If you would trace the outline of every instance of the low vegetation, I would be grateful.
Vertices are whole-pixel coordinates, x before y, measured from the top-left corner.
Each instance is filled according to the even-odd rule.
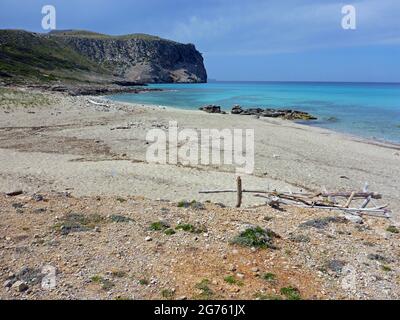
[[[231,276],[226,276],[224,279],[225,282],[229,284],[234,285],[242,286],[243,284],[243,282],[235,278],[234,276],[230,275]]]
[[[165,299],[173,299],[174,295],[175,297],[175,292],[169,289],[163,289],[161,292],[161,296]]]
[[[156,221],[158,222],[153,222],[150,226],[150,230],[155,231],[165,231],[170,228],[169,224],[163,221]]]
[[[93,283],[100,284],[102,289],[108,291],[112,288],[114,287],[114,283],[110,280],[106,279],[101,276],[97,275],[91,277],[91,282]]]
[[[195,288],[199,290],[200,292],[200,293],[196,298],[204,300],[207,300],[212,298],[214,294],[213,290],[210,287],[210,281],[207,279],[202,279],[200,282],[195,285]]]
[[[399,233],[399,229],[395,226],[390,226],[385,230],[391,233],[399,234],[397,233]]]
[[[290,286],[289,287],[285,287],[281,288],[280,293],[284,296],[289,300],[300,300],[301,298],[300,292],[297,288]]]
[[[254,227],[250,227],[243,231],[231,241],[232,244],[236,244],[242,246],[261,248],[269,248],[273,249],[277,248],[273,244],[273,238],[279,237],[275,233],[268,229],[264,229],[258,226]]]
[[[64,235],[75,232],[82,232],[92,230],[102,224],[106,222],[104,218],[97,214],[93,214],[85,215],[78,213],[71,213],[66,215],[54,226],[55,230],[59,232]]]
[[[191,224],[179,224],[174,228],[177,230],[182,230],[187,232],[199,234],[202,233],[207,232],[207,230],[204,226],[200,226],[198,227]]]
[[[269,282],[274,282],[276,279],[276,275],[272,273],[265,273],[262,275],[262,279],[263,279]]]
[[[49,96],[38,92],[27,92],[20,90],[9,88],[0,88],[0,106],[7,108],[13,108],[16,106],[26,108],[47,106],[54,102]]]

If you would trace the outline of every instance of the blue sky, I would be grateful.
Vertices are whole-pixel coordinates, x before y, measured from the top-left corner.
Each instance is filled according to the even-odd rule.
[[[194,43],[203,54],[209,77],[224,80],[314,81],[357,81],[400,82],[400,0],[288,0],[284,1],[254,0],[196,0],[134,0],[130,1],[120,0],[0,0],[0,29],[15,28],[41,32],[41,6],[51,4],[57,8],[57,29],[85,29],[110,34],[149,33],[186,43]],[[357,30],[344,30],[341,26],[341,7],[349,3],[356,8]]]

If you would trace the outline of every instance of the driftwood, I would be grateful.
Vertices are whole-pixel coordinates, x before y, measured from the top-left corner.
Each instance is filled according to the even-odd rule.
[[[23,191],[21,190],[16,190],[18,191],[14,191],[12,192],[6,193],[6,196],[15,196],[23,194]]]
[[[365,208],[367,207],[359,208],[351,208],[344,206],[334,205],[330,206],[322,204],[308,205],[304,203],[299,203],[294,200],[290,199],[283,200],[276,196],[272,198],[264,195],[259,194],[255,194],[254,196],[268,199],[266,204],[270,204],[272,200],[276,203],[277,202],[287,205],[293,205],[298,207],[314,209],[331,210],[335,210],[347,212],[352,213],[358,213],[366,215],[389,218],[387,214],[391,211],[387,209],[388,204],[371,208]],[[381,215],[376,214],[381,212]]]
[[[88,99],[88,102],[95,105],[100,106],[106,107],[109,108],[109,104],[108,106],[107,104],[94,101],[95,100]]]
[[[242,183],[240,175],[238,178],[237,176],[237,201],[236,206],[238,209],[241,205],[242,201]]]
[[[345,205],[346,208],[348,208],[355,195],[355,192],[352,192]]]
[[[325,190],[314,194],[310,193],[289,192],[285,192],[257,190],[248,190],[242,188],[242,181],[240,177],[237,178],[237,189],[207,190],[198,191],[203,194],[218,193],[237,193],[237,198],[236,207],[240,207],[242,203],[242,197],[243,193],[254,193],[254,196],[268,199],[265,204],[278,209],[280,204],[289,205],[305,208],[310,208],[328,210],[336,210],[358,215],[369,215],[379,217],[391,218],[389,217],[390,210],[387,209],[388,205],[377,206],[372,199],[381,199],[382,195],[378,193],[368,191],[368,184],[366,183],[361,192],[352,191],[348,192],[329,192]],[[351,202],[356,199],[364,199],[360,207],[350,207]],[[342,204],[335,199],[338,198],[347,198],[346,202]],[[371,202],[376,206],[368,208],[367,206]]]

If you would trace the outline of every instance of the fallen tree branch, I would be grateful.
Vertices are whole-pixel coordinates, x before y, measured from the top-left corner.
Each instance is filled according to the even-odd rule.
[[[383,217],[390,218],[386,214],[390,212],[390,210],[386,210],[388,204],[372,208],[351,208],[339,206],[335,206],[313,205],[309,205],[302,203],[292,203],[296,201],[289,199],[283,200],[277,197],[273,197],[274,201],[287,205],[291,205],[303,208],[315,209],[330,210],[336,210],[348,212],[352,213],[353,212],[359,212],[363,214],[373,215],[375,213],[380,213],[385,214],[385,216],[379,215],[379,217]],[[260,194],[256,194],[255,197],[259,197],[268,199],[267,204],[271,199],[271,197],[265,196]],[[378,216],[377,214],[373,216]]]

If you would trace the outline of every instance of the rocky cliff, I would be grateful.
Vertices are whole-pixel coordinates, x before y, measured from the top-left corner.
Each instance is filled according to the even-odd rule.
[[[28,77],[31,73],[44,75],[49,79],[62,77],[66,78],[83,79],[87,80],[92,79],[103,79],[117,81],[149,83],[182,82],[207,82],[207,76],[202,57],[193,44],[183,44],[153,36],[141,34],[135,34],[123,36],[112,36],[84,31],[59,31],[46,34],[41,34],[12,30],[0,30],[0,65],[1,69],[0,78],[7,78],[19,76],[23,73]],[[79,77],[74,73],[79,71]]]

